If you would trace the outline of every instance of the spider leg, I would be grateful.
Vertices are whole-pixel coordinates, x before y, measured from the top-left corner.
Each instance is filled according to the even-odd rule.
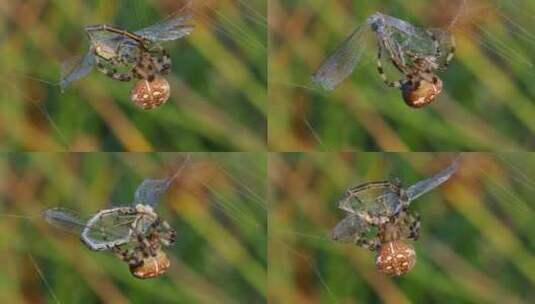
[[[96,68],[101,72],[107,76],[113,79],[126,82],[130,81],[132,78],[132,72],[120,73],[114,68],[109,68],[101,62],[101,59],[97,56],[95,56]]]
[[[380,42],[378,44],[377,66],[377,70],[381,77],[383,81],[387,86],[392,87],[400,88],[402,86],[402,82],[401,80],[395,81],[390,81],[388,80],[383,68],[381,61],[383,49]],[[404,74],[401,70],[397,63],[393,64]]]
[[[435,34],[429,30],[426,30],[427,33],[431,39],[433,43],[433,46],[435,50],[435,56],[437,59],[441,57],[442,56],[442,52],[440,48],[440,44]]]
[[[404,219],[405,223],[409,225],[408,235],[406,237],[409,239],[416,240],[414,241],[418,240],[419,236],[420,222],[420,215],[415,212],[411,213],[407,213],[405,218]]]
[[[381,244],[380,239],[377,237],[371,238],[373,239],[368,239],[357,237],[355,241],[355,244],[360,247],[362,247],[371,251],[375,251],[380,248]]]
[[[138,242],[140,251],[142,252],[145,257],[152,256],[156,256],[158,248],[157,244],[151,244],[148,239],[147,237],[140,233],[137,233],[136,237]]]
[[[150,216],[146,214],[141,214],[137,219],[137,220],[132,223],[132,227],[133,233],[138,245],[137,246],[138,251],[142,252],[144,257],[152,256],[156,256],[157,252],[159,248],[159,244],[151,241],[151,239],[156,238],[157,240],[158,236],[154,231],[153,227],[154,221],[149,226],[146,231],[142,231],[140,225],[144,219],[144,217]]]
[[[171,59],[169,54],[166,49],[159,45],[155,45],[150,51],[151,55],[151,59],[153,62],[157,74],[165,75],[168,74],[171,68]]]
[[[141,79],[145,79],[151,82],[155,78],[156,74],[156,67],[153,59],[151,54],[147,51],[143,51],[140,55],[138,61],[133,70],[134,77]]]
[[[112,249],[118,258],[125,262],[129,264],[129,266],[134,267],[139,266],[143,264],[143,256],[141,255],[141,251],[133,249],[122,249],[122,248],[118,246],[114,246]]]
[[[444,70],[448,68],[450,63],[454,56],[456,49],[456,45],[454,37],[451,33],[450,35],[450,41],[451,45],[447,55],[446,58],[445,62],[437,69],[442,70]],[[435,55],[437,62],[439,58],[442,57],[442,52],[440,48],[440,44],[437,38],[436,39],[436,35],[429,30],[427,30],[427,32],[431,39],[432,39],[435,50],[436,50]]]
[[[449,67],[449,65],[455,54],[456,48],[456,43],[453,35],[451,35],[451,44],[450,49],[445,62],[443,65],[442,69],[445,69]]]
[[[165,75],[169,73],[171,68],[171,59],[169,54],[164,48],[162,51],[162,56],[158,58],[158,63],[161,67],[159,69],[161,74]]]
[[[175,243],[176,239],[176,230],[170,227],[170,226],[166,221],[162,221],[162,223],[163,231],[161,240],[162,242],[165,246],[169,246]]]
[[[150,228],[151,232],[152,233],[157,237],[159,242],[160,242],[165,246],[169,246],[176,242],[176,230],[172,228],[171,227],[164,219],[163,221],[160,217],[156,217],[158,218],[152,223]]]

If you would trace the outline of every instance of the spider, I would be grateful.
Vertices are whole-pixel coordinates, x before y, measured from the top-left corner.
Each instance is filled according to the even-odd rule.
[[[130,272],[137,278],[144,279],[156,277],[166,272],[170,266],[170,262],[162,247],[168,247],[175,243],[176,237],[176,231],[170,227],[166,221],[161,220],[159,216],[155,213],[150,206],[138,205],[136,209],[138,213],[138,220],[132,223],[132,231],[134,242],[120,245],[114,244],[111,248],[118,257],[129,265]],[[142,226],[149,224],[145,232]]]
[[[167,101],[170,95],[170,87],[168,82],[163,76],[169,74],[171,67],[171,59],[168,52],[160,45],[152,42],[148,39],[136,34],[107,25],[93,25],[84,27],[87,33],[92,42],[95,54],[95,63],[98,70],[113,79],[121,81],[127,82],[133,79],[140,79],[134,86],[131,92],[131,100],[137,105],[145,109],[152,109],[158,107]],[[103,42],[93,37],[95,32],[108,32],[120,35],[109,41]],[[119,72],[116,67],[132,67],[128,72]]]
[[[409,272],[416,263],[416,254],[414,248],[406,241],[411,240],[415,241],[419,239],[420,217],[416,212],[409,210],[410,203],[415,199],[438,186],[450,178],[456,171],[459,163],[455,161],[449,166],[430,178],[418,182],[406,189],[402,188],[401,183],[397,178],[389,181],[368,182],[348,189],[338,203],[338,207],[348,213],[345,219],[338,223],[331,232],[331,238],[340,242],[350,242],[362,247],[376,252],[376,266],[379,271],[388,275],[400,275]]]
[[[379,271],[391,275],[400,275],[406,273],[415,265],[416,257],[414,248],[404,240],[417,240],[419,236],[420,217],[416,212],[408,210],[409,200],[401,186],[399,180],[366,183],[347,190],[339,204],[351,204],[351,199],[365,204],[365,199],[361,200],[363,195],[367,192],[376,193],[381,193],[366,210],[356,210],[351,221],[360,221],[359,230],[352,233],[352,241],[358,246],[377,252],[376,263]],[[331,237],[336,240],[340,240],[343,226],[338,225],[332,232]]]
[[[455,40],[451,35],[451,45],[446,59],[442,65],[437,62],[442,55],[439,42],[435,35],[430,30],[426,30],[427,35],[431,38],[436,53],[432,56],[428,56],[418,55],[406,50],[408,58],[411,61],[407,63],[402,54],[399,56],[394,56],[395,52],[382,39],[378,39],[377,69],[385,84],[390,87],[400,88],[404,100],[407,105],[416,108],[422,107],[432,102],[441,91],[443,86],[442,80],[434,72],[438,70],[446,70],[454,56],[455,50]],[[390,59],[395,68],[406,77],[404,79],[396,81],[389,81],[384,71],[381,61],[383,53],[386,49],[390,55]],[[401,53],[399,49],[397,53]]]
[[[455,42],[453,36],[445,29],[428,29],[417,27],[403,20],[377,12],[368,17],[364,23],[355,28],[352,32],[331,55],[321,65],[312,77],[313,82],[327,90],[332,90],[353,72],[356,66],[360,63],[366,50],[369,33],[373,33],[378,43],[377,68],[380,75],[387,86],[399,88],[406,104],[416,109],[432,102],[442,89],[442,82],[435,72],[447,68],[453,58],[455,51]],[[383,52],[388,52],[392,63],[397,70],[404,75],[403,79],[396,81],[388,81],[381,62]],[[441,48],[446,48],[444,40],[448,36],[451,40],[448,53],[445,57]]]

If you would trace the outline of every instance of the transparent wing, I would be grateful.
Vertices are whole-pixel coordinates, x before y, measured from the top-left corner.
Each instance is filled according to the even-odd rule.
[[[430,32],[434,35],[439,43],[443,57],[446,53],[441,49],[445,48],[444,44],[451,40],[451,35],[446,31],[439,29],[428,29],[415,26],[403,20],[379,13],[375,13],[369,18],[369,22],[377,37],[391,56],[403,62],[411,60],[409,53],[421,56],[435,56],[436,52],[435,45],[431,37]]]
[[[66,208],[56,207],[43,210],[41,214],[44,220],[50,224],[58,228],[69,232],[80,233],[85,226],[85,220],[81,219],[77,212]]]
[[[416,199],[422,195],[433,189],[437,187],[446,181],[458,170],[459,164],[459,159],[457,159],[447,167],[438,173],[428,179],[422,180],[409,187],[406,191],[406,193],[410,201]]]
[[[91,48],[83,57],[79,57],[71,60],[68,60],[62,63],[61,72],[60,87],[62,91],[69,85],[73,82],[85,76],[90,73],[93,67],[94,61],[94,53]]]
[[[80,235],[85,244],[92,250],[101,250],[110,249],[105,245],[120,245],[130,241],[131,230],[129,225],[137,218],[134,216],[123,215],[119,217],[111,215],[109,216],[104,216],[100,219],[92,223],[81,218],[77,212],[66,208],[58,207],[46,209],[42,212],[42,216],[46,222],[60,229]]]
[[[134,32],[136,34],[148,39],[152,41],[166,41],[175,40],[183,37],[189,35],[193,31],[194,27],[185,23],[191,19],[191,13],[185,10],[187,9],[182,9],[174,14],[168,18],[158,23]]]
[[[366,33],[369,33],[368,23],[365,23],[354,30],[330,56],[325,60],[312,77],[312,81],[326,90],[331,90],[351,74],[359,62],[366,48]]]
[[[82,239],[87,246],[94,250],[107,250],[114,246],[118,246],[128,243],[132,240],[133,229],[132,224],[139,218],[139,214],[135,208],[127,207],[116,207],[118,208],[105,209],[100,211],[89,220],[87,222],[82,232]]]
[[[190,155],[188,154],[186,158],[182,164],[175,172],[172,176],[164,179],[146,179],[136,188],[135,195],[133,205],[135,206],[139,204],[151,206],[155,208],[164,193],[165,193],[173,181],[179,176],[182,171],[188,164],[190,160]]]
[[[174,178],[168,178],[164,179],[145,179],[138,187],[135,191],[134,206],[138,204],[148,205],[154,207],[158,204],[161,198],[165,193],[171,184],[173,179]]]
[[[356,242],[360,237],[367,229],[367,224],[361,220],[358,216],[354,215],[349,215],[336,225],[331,231],[330,235],[331,239],[341,242]]]
[[[397,186],[388,181],[380,181],[378,182],[371,182],[359,185],[353,188],[349,188],[338,202],[338,207],[343,210],[349,213],[365,212],[374,215],[388,215],[393,214],[399,209],[399,192]]]
[[[334,240],[342,242],[350,242],[354,241],[356,235],[358,235],[365,227],[365,223],[359,218],[355,215],[349,215],[335,226],[335,227],[331,232],[330,237]]]

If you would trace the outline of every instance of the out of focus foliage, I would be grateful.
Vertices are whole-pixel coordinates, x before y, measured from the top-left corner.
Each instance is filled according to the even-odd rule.
[[[535,236],[533,232],[535,181],[535,155],[524,153],[487,154],[477,153],[463,155],[459,170],[449,181],[413,202],[411,208],[421,214],[420,240],[414,243],[418,260],[412,271],[400,278],[388,278],[375,271],[374,253],[351,244],[341,244],[329,239],[329,232],[344,216],[344,211],[337,209],[336,202],[347,188],[363,182],[387,179],[391,176],[399,177],[404,184],[408,186],[437,172],[451,162],[456,156],[452,154],[403,153],[399,154],[359,153],[298,153],[271,156],[269,160],[270,187],[269,200],[269,300],[276,303],[531,303],[535,297]]]
[[[214,0],[193,0],[189,5],[193,14],[191,22],[196,28],[191,36],[162,44],[171,54],[173,68],[168,78],[171,85],[171,96],[166,105],[152,111],[138,109],[131,101],[129,92],[133,84],[114,80],[95,70],[84,78],[76,82],[61,93],[58,85],[61,62],[83,54],[88,50],[88,41],[83,26],[90,24],[112,24],[128,30],[136,30],[153,24],[165,18],[182,7],[185,1],[81,1],[48,1],[32,0],[28,1],[2,1],[0,7],[0,149],[10,150],[139,151],[227,151],[260,150],[265,147],[266,135],[266,9],[265,1]]]
[[[420,0],[410,1],[394,0],[386,1],[270,0],[270,24],[269,83],[270,97],[269,120],[269,144],[272,149],[287,151],[312,150],[342,150],[436,151],[527,150],[535,147],[535,39],[533,24],[535,2],[526,0],[448,0],[438,1]],[[325,91],[313,85],[310,77],[320,65],[356,27],[362,24],[369,15],[377,11],[402,19],[421,27],[444,27],[450,30],[457,39],[457,52],[448,70],[438,74],[444,83],[444,90],[432,104],[422,109],[413,109],[404,104],[399,90],[384,85],[376,69],[376,42],[371,41],[362,62],[358,65],[353,74],[332,91]],[[401,78],[401,74],[390,71],[389,78],[396,80]]]
[[[266,157],[261,154],[210,154],[192,153],[190,161],[173,184],[156,209],[157,213],[178,231],[178,242],[166,251],[171,260],[171,267],[166,274],[154,279],[138,280],[131,275],[126,264],[111,253],[90,251],[79,239],[78,235],[69,233],[47,224],[39,215],[44,208],[59,206],[70,208],[88,216],[101,209],[131,203],[136,186],[145,178],[161,178],[171,175],[184,161],[186,155],[177,153],[153,154],[3,154],[0,160],[0,260],[0,299],[2,303],[264,303],[266,292],[266,246],[267,220],[264,200],[266,185]]]

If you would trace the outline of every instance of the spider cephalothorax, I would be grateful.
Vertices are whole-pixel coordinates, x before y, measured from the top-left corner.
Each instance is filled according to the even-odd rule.
[[[350,242],[367,249],[376,252],[376,264],[379,271],[388,275],[394,275],[398,276],[410,271],[416,262],[416,254],[414,249],[408,241],[415,241],[419,239],[420,218],[417,213],[409,209],[410,203],[418,197],[446,181],[457,169],[459,163],[455,162],[448,167],[432,177],[418,182],[406,189],[403,188],[398,180],[373,182],[365,183],[348,189],[338,203],[338,207],[349,214],[331,230],[331,238],[341,242]]]

